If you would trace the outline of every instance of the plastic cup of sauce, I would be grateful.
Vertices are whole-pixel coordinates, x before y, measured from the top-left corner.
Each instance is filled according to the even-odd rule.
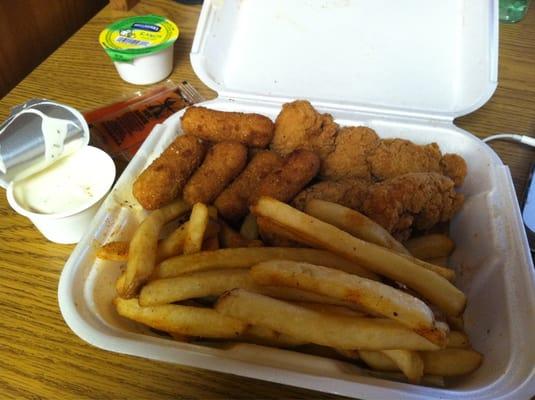
[[[134,84],[147,85],[161,81],[170,75],[173,67],[173,46],[179,35],[179,30],[173,22],[164,17],[153,15],[131,17],[120,20],[110,25],[100,33],[99,41],[106,52],[112,60],[119,74],[123,80]]]
[[[48,239],[53,242],[65,244],[75,243],[80,240],[114,181],[116,172],[114,162],[108,154],[96,147],[86,146],[75,152],[57,161],[44,170],[25,178],[11,182],[7,189],[7,198],[10,205],[16,212],[30,219],[42,234]]]

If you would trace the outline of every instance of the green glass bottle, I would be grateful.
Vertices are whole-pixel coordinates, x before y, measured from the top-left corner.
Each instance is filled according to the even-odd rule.
[[[529,6],[530,0],[500,0],[499,5],[500,21],[507,23],[514,23],[518,22],[523,19],[528,10]]]

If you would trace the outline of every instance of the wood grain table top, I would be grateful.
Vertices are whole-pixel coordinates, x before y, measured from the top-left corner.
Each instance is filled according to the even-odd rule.
[[[336,397],[303,389],[107,352],[91,346],[77,337],[64,322],[58,306],[57,289],[60,273],[74,246],[49,243],[39,234],[28,219],[18,215],[10,208],[3,190],[0,196],[0,355],[0,398],[93,398],[97,399],[140,398],[160,399],[169,398],[187,399],[226,398],[295,398],[320,399]],[[175,69],[170,78],[177,82],[187,79],[208,99],[217,95],[198,80],[189,63],[189,53],[201,7],[163,0],[143,0],[128,12],[114,11],[107,6],[84,26],[0,101],[0,122],[6,118],[11,107],[32,98],[49,98],[84,111],[109,103],[140,88],[122,81],[97,41],[99,32],[107,25],[128,15],[150,13],[167,16],[181,28],[181,34],[175,48]],[[516,25],[500,25],[499,87],[491,100],[479,110],[456,121],[457,125],[481,137],[500,132],[510,132],[533,135],[535,130],[535,11],[533,5],[525,20]],[[535,153],[533,149],[510,143],[498,142],[492,145],[505,164],[510,167],[518,196],[523,191]]]

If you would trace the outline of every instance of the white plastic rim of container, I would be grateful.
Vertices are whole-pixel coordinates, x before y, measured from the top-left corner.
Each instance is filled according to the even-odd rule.
[[[98,148],[86,146],[74,154],[64,158],[45,170],[22,180],[10,183],[7,190],[7,198],[10,205],[16,212],[30,219],[39,231],[49,240],[56,243],[65,244],[77,243],[81,238],[89,225],[114,181],[116,173],[115,164],[109,155]]]
[[[178,27],[171,21],[164,17],[153,15],[147,15],[127,18],[116,22],[110,25],[100,33],[99,38],[100,43],[113,62],[121,78],[129,83],[146,85],[158,82],[169,76],[173,67],[174,42],[178,39],[179,32]]]

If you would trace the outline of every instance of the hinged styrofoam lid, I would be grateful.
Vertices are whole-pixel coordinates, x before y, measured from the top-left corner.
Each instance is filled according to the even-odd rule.
[[[326,105],[449,119],[466,114],[482,106],[492,95],[497,85],[498,39],[498,0],[221,0],[205,0],[191,52],[191,59],[194,70],[203,82],[223,96],[262,100],[304,98]]]

